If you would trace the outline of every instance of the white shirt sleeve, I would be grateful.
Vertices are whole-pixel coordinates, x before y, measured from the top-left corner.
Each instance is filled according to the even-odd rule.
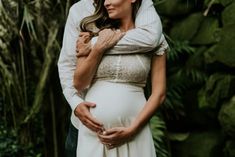
[[[81,20],[76,18],[82,18],[80,17],[79,17],[77,11],[75,11],[79,8],[76,8],[78,4],[76,4],[70,8],[69,14],[66,23],[64,33],[62,48],[60,54],[58,62],[58,68],[61,86],[62,86],[63,93],[67,101],[71,107],[73,112],[74,111],[77,105],[84,101],[84,93],[78,93],[76,89],[74,87],[73,80],[74,76],[74,72],[76,68],[76,60],[77,62],[76,53],[76,42],[78,38],[79,32],[77,28],[77,23],[74,22]]]
[[[115,47],[108,52],[108,54],[116,54],[137,53],[145,53],[150,51],[154,49],[159,45],[161,36],[162,36],[162,24],[159,16],[154,8],[152,0],[143,0],[140,8],[137,14],[137,16],[135,22],[135,29],[130,30],[126,32],[125,36],[119,41]]]

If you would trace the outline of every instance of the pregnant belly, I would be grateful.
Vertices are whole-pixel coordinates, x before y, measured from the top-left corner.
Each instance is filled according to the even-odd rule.
[[[137,115],[143,107],[146,101],[142,88],[130,85],[125,84],[115,83],[104,81],[97,81],[97,82],[93,84],[86,94],[85,101],[92,102],[96,104],[96,107],[90,109],[91,112],[94,117],[104,124],[105,128],[107,128],[119,126],[126,126],[130,124],[131,122]]]

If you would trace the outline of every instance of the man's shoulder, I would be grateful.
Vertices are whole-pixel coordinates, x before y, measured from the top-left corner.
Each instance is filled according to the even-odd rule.
[[[86,12],[87,12],[88,8],[86,7],[85,0],[81,0],[77,2],[72,5],[69,10],[69,16],[75,21],[77,21],[83,17]]]
[[[75,3],[70,7],[70,12],[76,11],[81,9],[83,9],[81,8],[85,9],[84,5],[84,1],[79,1]],[[84,7],[82,7],[82,6],[83,6]]]
[[[94,10],[93,1],[94,0],[81,0],[73,4],[70,8],[70,10],[77,10],[77,9],[90,11]]]

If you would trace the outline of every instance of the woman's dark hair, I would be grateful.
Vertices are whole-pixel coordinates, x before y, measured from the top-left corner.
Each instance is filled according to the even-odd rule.
[[[119,28],[120,24],[120,21],[117,19],[110,19],[108,15],[107,11],[104,5],[104,1],[106,0],[98,0],[95,2],[97,2],[95,6],[95,12],[93,15],[86,17],[82,20],[80,24],[80,28],[82,32],[89,32],[93,35],[94,35],[98,32],[95,32],[94,27],[94,26],[100,30],[107,28]],[[143,0],[136,0],[136,2],[132,4],[133,10],[132,8],[132,13],[133,21],[135,21],[136,15],[141,5],[142,1]]]

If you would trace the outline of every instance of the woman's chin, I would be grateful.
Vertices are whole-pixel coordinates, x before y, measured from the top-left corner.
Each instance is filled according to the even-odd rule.
[[[109,13],[109,18],[112,19],[118,19],[118,17],[114,15],[110,14]]]

